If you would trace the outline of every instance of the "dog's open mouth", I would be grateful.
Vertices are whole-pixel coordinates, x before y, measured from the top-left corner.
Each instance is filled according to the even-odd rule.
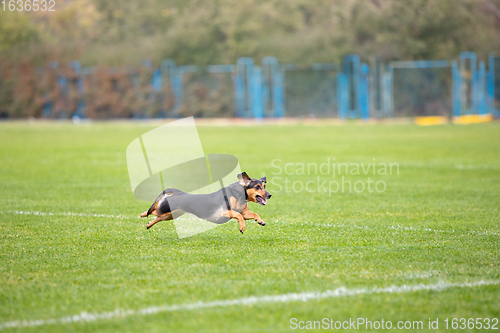
[[[267,203],[267,200],[262,197],[259,195],[256,196],[256,200],[259,204],[264,205],[268,204]]]

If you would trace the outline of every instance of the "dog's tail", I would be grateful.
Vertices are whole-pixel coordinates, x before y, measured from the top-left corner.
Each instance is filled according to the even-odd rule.
[[[182,193],[186,193],[177,189],[173,189],[169,188],[170,189],[165,189],[156,199],[154,203],[151,206],[148,211],[143,212],[140,216],[142,217],[146,217],[152,214],[153,211],[157,208],[159,203],[164,197],[168,197]]]

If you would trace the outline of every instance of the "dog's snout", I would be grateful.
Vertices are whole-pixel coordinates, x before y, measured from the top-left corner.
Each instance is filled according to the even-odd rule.
[[[272,195],[268,192],[266,192],[268,200],[269,199],[270,199]]]

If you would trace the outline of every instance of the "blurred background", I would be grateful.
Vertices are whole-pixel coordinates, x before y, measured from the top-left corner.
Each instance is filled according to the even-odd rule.
[[[12,1],[6,0],[0,9],[0,118],[93,119],[207,117],[279,118],[292,117],[358,119],[431,116],[457,119],[472,115],[494,117],[500,114],[500,0],[319,0],[315,1],[299,0],[215,0],[125,1],[57,0],[49,7],[54,11],[33,9],[34,1],[24,1],[22,9]]]

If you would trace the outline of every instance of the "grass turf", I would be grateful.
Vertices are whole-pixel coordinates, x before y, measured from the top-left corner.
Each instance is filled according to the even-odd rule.
[[[198,127],[205,153],[227,153],[239,157],[241,169],[254,178],[266,174],[269,182],[267,189],[274,195],[267,206],[250,205],[268,224],[264,227],[249,222],[243,236],[234,221],[194,237],[178,240],[173,222],[161,222],[147,232],[144,219],[135,218],[150,205],[135,199],[131,192],[124,151],[132,140],[154,127],[135,123],[101,123],[79,126],[61,123],[0,123],[0,181],[0,324],[11,321],[59,318],[85,312],[107,312],[117,308],[131,309],[297,292],[330,290],[343,286],[347,288],[365,288],[487,280],[500,280],[499,234],[500,180],[500,123],[460,126],[417,127],[412,125],[336,126],[299,126]],[[451,288],[439,291],[362,295],[301,302],[269,303],[166,312],[145,316],[136,315],[86,323],[55,324],[36,327],[37,331],[185,331],[238,332],[289,331],[292,316],[301,320],[365,318],[372,320],[423,320],[427,329],[428,318],[439,318],[442,330],[444,318],[500,318],[500,284],[471,288]],[[283,179],[316,185],[318,174],[300,174],[300,163],[324,163],[328,160],[341,163],[399,163],[399,174],[370,176],[373,181],[385,181],[386,189],[383,193],[355,192],[334,193],[285,191]],[[367,175],[319,175],[321,180],[366,181]],[[57,215],[66,212],[92,214],[121,215],[129,218]],[[274,174],[287,163],[293,163],[288,170],[291,175]],[[52,213],[56,215],[24,215],[14,211]]]

